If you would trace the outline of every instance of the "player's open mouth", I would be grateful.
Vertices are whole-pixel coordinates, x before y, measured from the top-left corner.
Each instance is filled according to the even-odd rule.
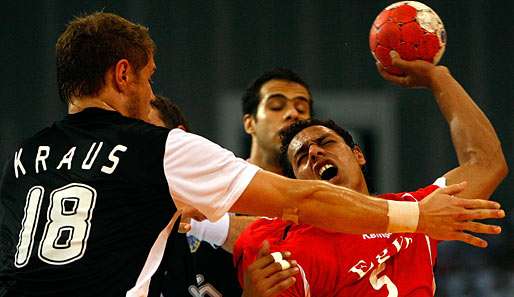
[[[321,179],[327,181],[328,181],[336,176],[337,176],[338,170],[339,169],[335,166],[331,164],[325,164],[325,165],[321,167],[318,173]]]

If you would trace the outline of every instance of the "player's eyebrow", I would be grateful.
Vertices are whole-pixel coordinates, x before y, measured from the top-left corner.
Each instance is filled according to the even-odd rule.
[[[307,98],[303,96],[298,96],[291,98],[289,98],[284,95],[280,93],[273,93],[265,97],[267,99],[275,98],[279,99],[292,100],[299,100],[304,101],[308,103],[310,102],[310,98]]]
[[[265,99],[269,99],[268,100],[272,98],[287,100],[287,97],[280,93],[272,93],[265,97]]]
[[[312,100],[309,98],[307,98],[303,96],[298,96],[291,99],[295,100],[299,100],[304,101],[307,103],[308,103]]]
[[[330,133],[326,132],[313,140],[310,140],[303,142],[299,149],[294,152],[293,153],[293,160],[296,160],[298,157],[307,152],[312,142],[313,143],[319,143],[323,141],[326,138],[330,136]]]

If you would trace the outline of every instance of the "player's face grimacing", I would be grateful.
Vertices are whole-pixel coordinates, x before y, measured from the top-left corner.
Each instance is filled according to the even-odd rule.
[[[152,89],[151,80],[152,75],[155,71],[156,67],[153,56],[151,56],[147,65],[143,68],[135,75],[135,79],[131,81],[129,92],[128,112],[130,117],[146,120],[150,111],[151,106],[150,104],[151,100],[155,97]]]
[[[297,83],[283,80],[270,80],[261,87],[260,94],[261,101],[258,106],[255,118],[252,117],[251,124],[258,140],[262,142],[261,145],[272,145],[278,153],[280,147],[280,137],[279,132],[284,128],[299,120],[304,120],[310,118],[310,103],[311,99],[309,93],[306,88]]]
[[[341,137],[334,131],[326,127],[317,125],[305,128],[294,137],[289,145],[287,154],[295,175],[298,179],[319,180],[325,180],[333,184],[347,187],[362,193],[365,188],[365,180],[361,168],[366,162],[364,156],[358,147],[350,148]]]

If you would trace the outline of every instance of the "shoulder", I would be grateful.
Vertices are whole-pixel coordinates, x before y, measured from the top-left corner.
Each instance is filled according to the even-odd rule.
[[[50,127],[45,127],[37,132],[33,135],[29,137],[27,137],[17,143],[17,146],[16,151],[20,148],[33,146],[34,144],[38,144],[42,141],[47,141],[53,138],[54,138],[54,130]]]
[[[252,238],[263,237],[270,237],[274,234],[278,235],[282,234],[283,230],[289,223],[280,219],[276,218],[261,218],[250,224],[245,230],[245,231],[241,234]]]
[[[237,258],[243,254],[256,254],[261,246],[263,241],[267,239],[272,241],[280,238],[288,222],[286,222],[276,218],[272,219],[268,218],[261,218],[250,224],[239,236],[234,247],[234,258]]]
[[[124,117],[121,117],[117,127],[113,127],[113,131],[117,130],[125,136],[128,137],[136,137],[138,141],[156,141],[165,142],[171,129],[156,126],[143,121]]]
[[[419,201],[423,199],[434,191],[440,188],[438,185],[433,184],[419,189],[415,191],[409,192],[390,193],[382,194],[378,195],[378,197],[388,200],[407,201]]]
[[[112,138],[135,142],[148,141],[158,137],[162,141],[166,139],[169,129],[155,126],[140,120],[124,116],[117,112],[98,108],[87,108],[80,112],[66,115],[62,120],[57,122],[52,126],[52,130],[70,135],[73,135],[73,131],[77,132],[76,136],[88,137],[87,132],[94,133],[97,138],[108,140]]]

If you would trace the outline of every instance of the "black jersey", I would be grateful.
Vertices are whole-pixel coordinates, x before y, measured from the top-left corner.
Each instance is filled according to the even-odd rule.
[[[197,296],[190,294],[190,286],[196,285],[196,269],[194,264],[194,260],[190,251],[185,234],[178,234],[175,236],[170,236],[167,243],[166,248],[161,264],[156,272],[152,277],[148,297],[186,297]]]
[[[163,157],[169,129],[152,126],[140,121],[124,117],[115,112],[91,108],[76,114],[69,115],[22,143],[5,168],[2,180],[0,194],[0,296],[124,296],[129,289],[133,287],[144,265],[150,250],[160,232],[166,227],[175,210],[170,194],[163,168]]]
[[[197,273],[197,283],[195,287],[191,287],[190,292],[197,293],[190,296],[211,296],[215,297],[226,296],[241,296],[242,290],[237,279],[236,271],[233,262],[231,254],[221,248],[215,248],[208,243],[202,241],[197,250],[193,252],[194,261]],[[204,295],[199,294],[204,293]]]
[[[209,243],[201,241],[195,241],[194,246],[194,251],[191,251],[189,243],[184,234],[180,234],[169,238],[163,260],[157,273],[153,276],[149,297],[200,297],[204,296],[215,297],[222,297],[241,296],[242,290],[237,279],[236,271],[232,261],[232,255],[221,248],[214,249]]]

